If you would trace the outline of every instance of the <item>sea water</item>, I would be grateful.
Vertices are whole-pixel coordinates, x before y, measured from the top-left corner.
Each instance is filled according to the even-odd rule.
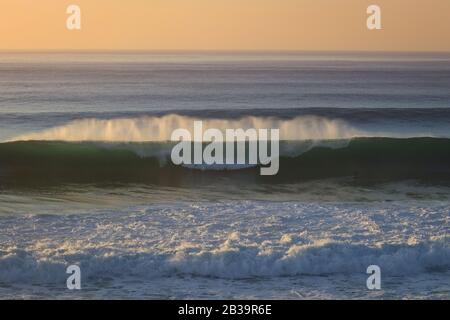
[[[0,58],[0,256],[0,298],[279,298],[294,299],[317,298],[422,298],[449,299],[450,295],[450,125],[450,56],[445,54],[274,53],[26,53],[1,53]],[[248,127],[280,129],[280,170],[277,176],[266,179],[258,176],[258,168],[179,168],[170,163],[170,132],[181,127],[191,128],[196,119],[219,129]],[[82,271],[82,290],[72,292],[66,288],[66,267],[77,263]],[[374,292],[366,288],[367,266],[379,265],[382,272],[382,289]]]

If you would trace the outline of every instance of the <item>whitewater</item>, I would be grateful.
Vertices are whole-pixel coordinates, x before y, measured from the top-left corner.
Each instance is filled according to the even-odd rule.
[[[243,298],[373,298],[380,296],[387,298],[448,298],[450,251],[448,244],[448,221],[450,205],[438,202],[427,203],[411,201],[400,204],[375,204],[369,207],[356,203],[310,203],[242,200],[242,201],[167,203],[154,205],[128,207],[121,210],[99,210],[94,213],[85,212],[63,215],[26,215],[1,217],[0,254],[0,297],[5,298],[17,289],[26,298],[81,298],[96,297],[147,298]],[[65,290],[65,268],[71,264],[78,264],[82,269],[84,290],[75,293]],[[371,263],[382,267],[384,288],[383,292],[371,292],[365,289],[365,270]]]

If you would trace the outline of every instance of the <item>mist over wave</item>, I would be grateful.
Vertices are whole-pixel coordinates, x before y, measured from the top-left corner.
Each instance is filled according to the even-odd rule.
[[[203,121],[203,130],[214,128],[223,132],[227,129],[280,129],[280,140],[314,140],[347,139],[359,136],[366,136],[367,134],[349,125],[345,121],[315,116],[302,116],[287,120],[274,117],[264,117],[248,116],[237,119],[202,119],[194,117],[171,114],[158,117],[149,117],[114,119],[86,119],[76,120],[64,125],[33,133],[26,134],[15,137],[10,141],[45,140],[70,141],[96,141],[119,142],[146,142],[153,141],[158,142],[169,141],[174,130],[181,128],[193,132],[194,121]]]

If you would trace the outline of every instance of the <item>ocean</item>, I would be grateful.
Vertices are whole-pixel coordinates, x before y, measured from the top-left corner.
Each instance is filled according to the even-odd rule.
[[[89,299],[94,298],[167,299],[450,299],[450,53],[331,53],[315,52],[283,53],[195,52],[19,53],[0,53],[0,299]],[[275,128],[280,130],[280,162],[277,176],[260,176],[258,166],[177,166],[170,161],[170,135],[176,128],[191,128],[198,119],[208,128]],[[77,264],[82,275],[82,290],[66,289],[66,267]],[[382,290],[368,290],[366,268],[378,264],[382,274]]]

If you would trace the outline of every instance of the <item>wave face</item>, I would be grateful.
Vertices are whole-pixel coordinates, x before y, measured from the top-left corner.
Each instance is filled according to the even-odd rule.
[[[319,179],[348,177],[363,181],[389,181],[403,179],[420,179],[432,181],[439,179],[443,181],[450,181],[450,139],[429,138],[396,139],[390,138],[358,138],[347,140],[295,141],[282,141],[280,145],[280,170],[276,176],[268,177],[259,176],[259,166],[253,167],[232,165],[220,166],[177,166],[171,163],[170,154],[175,143],[154,142],[150,143],[107,143],[91,142],[79,143],[48,141],[13,142],[0,144],[0,174],[3,184],[13,183],[80,182],[137,182],[173,185],[194,183],[210,182],[221,176],[229,176],[239,181],[276,183],[297,182],[308,179]]]

